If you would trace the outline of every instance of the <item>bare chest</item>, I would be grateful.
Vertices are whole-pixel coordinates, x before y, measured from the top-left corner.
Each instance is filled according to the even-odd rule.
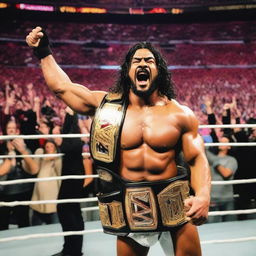
[[[121,145],[122,149],[134,149],[139,147],[143,144],[146,144],[150,147],[156,150],[167,150],[175,146],[180,138],[181,132],[177,115],[171,114],[166,108],[162,107],[154,107],[144,110],[128,109],[125,119],[122,131],[121,140]]]

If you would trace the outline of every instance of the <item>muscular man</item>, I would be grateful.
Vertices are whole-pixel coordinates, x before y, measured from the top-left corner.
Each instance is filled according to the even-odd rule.
[[[138,43],[130,49],[121,68],[119,81],[112,90],[115,94],[108,94],[102,91],[92,91],[83,86],[73,83],[55,61],[52,55],[47,37],[40,27],[36,27],[29,34],[26,39],[29,46],[34,48],[35,55],[41,60],[41,65],[44,77],[49,88],[68,105],[77,112],[95,116],[96,121],[91,134],[91,152],[97,165],[103,192],[99,197],[101,219],[105,232],[117,234],[117,252],[118,256],[129,255],[147,255],[150,244],[150,235],[154,236],[154,231],[159,238],[164,230],[171,236],[174,246],[175,255],[201,255],[199,238],[196,226],[204,223],[207,218],[210,198],[210,173],[202,140],[198,133],[198,122],[192,111],[175,100],[173,89],[167,69],[167,65],[159,53],[148,43]],[[194,192],[194,196],[187,197],[188,192],[182,176],[177,165],[177,157],[181,150],[185,160],[190,168],[190,179],[189,183]],[[122,103],[117,105],[121,98]]]

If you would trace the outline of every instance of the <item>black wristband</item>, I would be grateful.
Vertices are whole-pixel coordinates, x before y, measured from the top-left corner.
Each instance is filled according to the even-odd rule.
[[[35,47],[33,50],[34,55],[40,60],[40,59],[44,58],[49,55],[52,54],[51,48],[48,46],[44,47]]]
[[[40,40],[38,47],[34,47],[33,50],[34,55],[40,60],[40,59],[44,58],[49,55],[52,54],[52,50],[51,50],[49,41],[47,33],[43,30],[42,29],[43,36]]]

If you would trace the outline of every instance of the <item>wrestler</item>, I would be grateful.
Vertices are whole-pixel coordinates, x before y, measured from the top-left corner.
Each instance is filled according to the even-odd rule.
[[[40,27],[36,27],[29,34],[26,39],[28,45],[33,48],[35,54],[40,60],[44,77],[49,88],[68,105],[77,112],[89,115],[96,115],[91,138],[92,147],[91,152],[96,162],[100,167],[98,172],[103,185],[103,196],[99,197],[100,203],[100,215],[104,230],[117,235],[117,252],[118,256],[129,255],[148,255],[151,237],[156,233],[158,238],[164,233],[170,234],[170,244],[173,240],[175,255],[201,255],[200,242],[196,226],[204,223],[207,219],[210,197],[210,173],[208,164],[205,154],[203,142],[198,133],[198,122],[192,111],[188,108],[179,104],[174,98],[174,92],[166,64],[159,52],[148,43],[139,43],[132,47],[127,54],[124,62],[121,67],[120,76],[116,86],[112,90],[116,94],[108,94],[102,91],[92,91],[83,86],[73,83],[56,62],[49,47],[49,42],[46,34]],[[177,157],[181,150],[184,158],[190,169],[190,178],[189,183],[194,192],[194,196],[188,196],[188,191],[184,179],[184,175],[180,174],[177,164]],[[102,129],[109,126],[116,129],[111,130],[114,135],[110,138],[115,145],[107,144],[109,133],[100,133]],[[171,207],[182,199],[182,208],[178,202],[179,212]],[[104,210],[106,206],[113,215],[111,216],[104,215]],[[169,188],[176,193],[175,200],[172,200],[172,194],[168,193]],[[164,213],[163,208],[170,204],[171,214],[168,207]],[[179,219],[173,218],[177,212]],[[115,200],[108,197],[110,193]],[[163,204],[161,198],[166,198]],[[170,199],[163,197],[169,195]],[[117,201],[122,197],[122,202]],[[119,101],[123,102],[118,106]]]

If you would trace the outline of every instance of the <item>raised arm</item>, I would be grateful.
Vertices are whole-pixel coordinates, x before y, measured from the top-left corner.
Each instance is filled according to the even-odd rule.
[[[66,103],[70,107],[77,112],[92,115],[94,114],[95,108],[97,108],[102,100],[106,92],[100,91],[92,91],[85,87],[81,85],[73,83],[65,72],[61,68],[56,62],[49,47],[49,43],[47,35],[43,32],[41,27],[37,27],[32,30],[26,38],[26,41],[29,46],[34,48],[34,52],[37,57],[41,60],[41,66],[45,80],[50,90],[54,93]]]
[[[182,145],[183,149],[184,157],[190,167],[191,173],[191,185],[195,193],[195,196],[190,198],[185,201],[185,206],[188,210],[186,215],[191,218],[193,224],[200,225],[204,223],[208,215],[208,211],[209,207],[210,199],[211,178],[209,165],[206,157],[205,152],[203,141],[201,137],[198,133],[198,122],[191,110],[186,109],[186,114],[185,129],[184,133],[182,137]]]

